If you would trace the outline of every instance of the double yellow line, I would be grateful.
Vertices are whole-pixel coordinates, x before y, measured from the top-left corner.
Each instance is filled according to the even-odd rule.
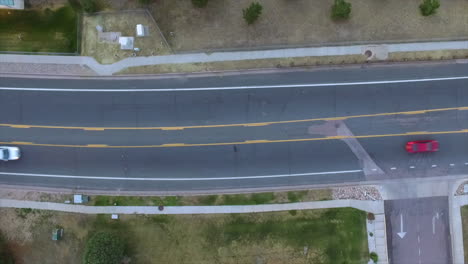
[[[289,139],[279,140],[250,140],[238,142],[207,143],[188,144],[182,143],[176,143],[156,145],[123,146],[117,146],[102,144],[75,145],[59,144],[45,144],[29,142],[20,142],[16,141],[10,142],[0,142],[0,144],[13,145],[41,146],[44,147],[57,147],[80,148],[161,148],[184,147],[218,146],[235,145],[257,144],[274,143],[308,142],[311,141],[336,140],[359,139],[389,137],[420,135],[431,135],[454,134],[459,134],[468,133],[468,129],[462,129],[464,130],[448,131],[438,131],[434,132],[422,131],[393,134],[349,136],[334,136],[318,138]]]
[[[202,128],[212,128],[235,127],[246,127],[265,126],[279,124],[284,124],[305,122],[324,121],[343,120],[359,118],[372,117],[399,115],[412,115],[429,113],[433,112],[437,112],[461,110],[468,110],[468,107],[455,107],[451,108],[444,108],[423,110],[399,112],[381,113],[373,114],[359,115],[335,117],[331,117],[308,119],[295,120],[277,121],[266,122],[248,123],[229,124],[209,125],[187,126],[159,127],[93,127],[71,126],[58,126],[36,125],[8,124],[0,124],[0,127],[23,128],[31,128],[54,129],[70,129],[92,131],[117,130],[178,130]]]

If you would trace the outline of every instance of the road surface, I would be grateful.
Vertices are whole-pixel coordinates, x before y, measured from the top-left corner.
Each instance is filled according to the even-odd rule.
[[[468,80],[466,64],[437,64],[422,66],[396,66],[220,75],[211,76],[123,80],[77,80],[14,78],[0,78],[0,144],[19,145],[24,152],[20,161],[0,163],[0,183],[26,185],[108,190],[183,191],[293,186],[413,177],[444,176],[468,172]],[[420,139],[437,139],[441,150],[437,153],[409,155],[403,149],[405,142]]]

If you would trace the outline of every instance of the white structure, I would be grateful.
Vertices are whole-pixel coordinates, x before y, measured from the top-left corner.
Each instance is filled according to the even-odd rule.
[[[89,197],[87,196],[82,195],[80,194],[76,194],[75,196],[74,194],[74,198],[73,200],[75,204],[80,204],[87,203],[89,201]]]
[[[137,37],[141,37],[148,36],[148,28],[144,26],[141,24],[137,24],[136,27],[136,35]]]
[[[13,9],[24,9],[24,0],[0,0],[0,8]]]
[[[134,37],[119,37],[119,41],[122,50],[133,50],[134,46]]]

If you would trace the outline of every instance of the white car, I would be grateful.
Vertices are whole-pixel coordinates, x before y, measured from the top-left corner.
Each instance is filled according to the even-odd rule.
[[[4,146],[0,146],[0,161],[18,160],[20,158],[21,154],[20,150],[18,147]]]

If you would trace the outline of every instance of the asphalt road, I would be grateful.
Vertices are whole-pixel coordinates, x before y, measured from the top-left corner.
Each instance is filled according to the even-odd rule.
[[[468,172],[468,109],[468,78],[463,77],[468,68],[467,64],[355,68],[273,73],[130,80],[69,80],[0,78],[0,143],[22,146],[23,156],[18,162],[0,163],[0,183],[93,189],[178,191],[291,186],[411,177],[441,176]],[[438,139],[442,149],[437,153],[409,155],[402,149],[407,140]],[[375,167],[384,173],[373,173],[366,169]],[[449,79],[433,78],[462,77]]]
[[[391,264],[447,264],[452,263],[450,239],[450,232],[448,216],[448,197],[432,197],[428,198],[393,200],[385,201],[385,211],[386,217],[389,258]]]

